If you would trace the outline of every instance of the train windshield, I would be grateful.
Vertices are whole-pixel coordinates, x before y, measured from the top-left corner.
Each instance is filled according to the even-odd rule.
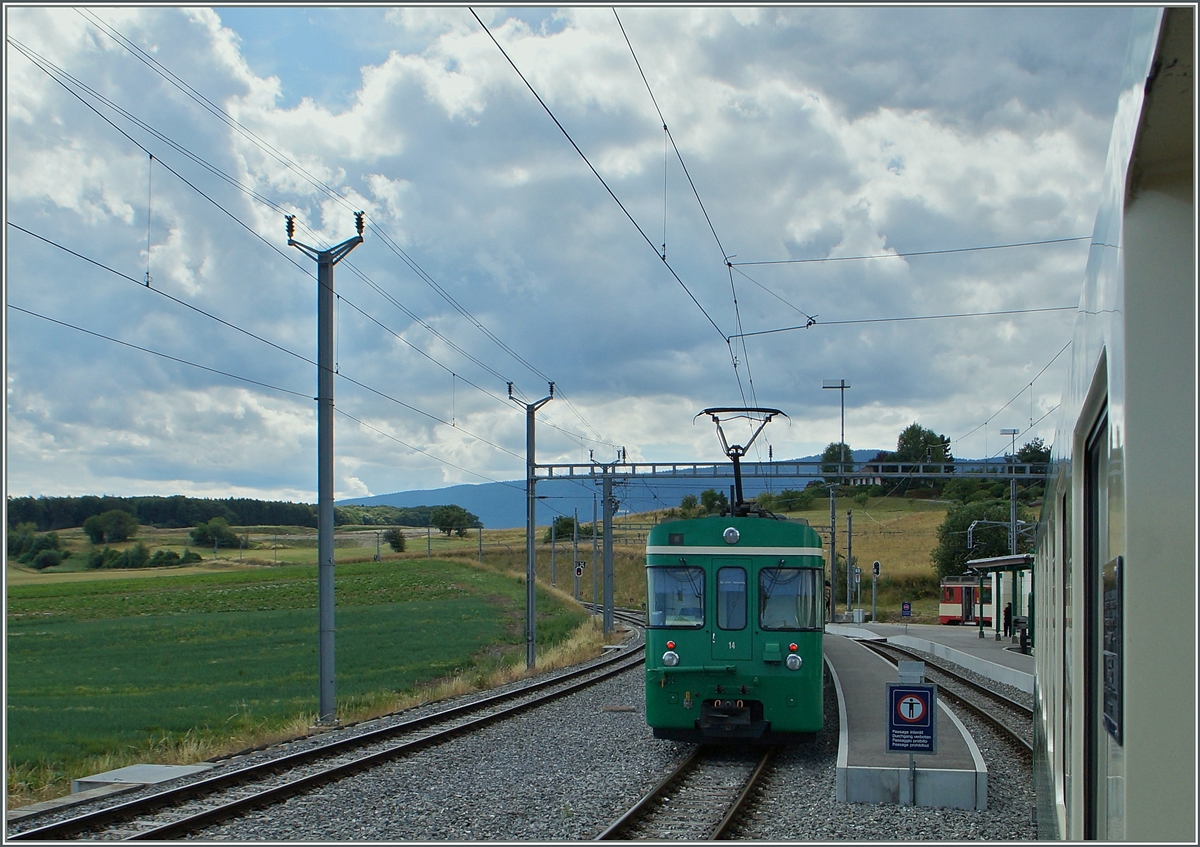
[[[760,625],[763,630],[818,630],[823,628],[823,610],[821,593],[823,570],[816,568],[780,568],[762,568],[759,573],[759,609]]]
[[[701,627],[704,623],[705,593],[705,573],[700,567],[677,566],[673,567],[647,567],[649,626],[654,627]]]

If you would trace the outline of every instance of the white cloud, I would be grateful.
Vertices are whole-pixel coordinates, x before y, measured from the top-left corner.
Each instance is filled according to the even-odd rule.
[[[847,377],[847,438],[854,447],[889,447],[912,420],[957,438],[988,419],[1065,344],[1070,320],[1057,314],[903,323],[836,323],[874,318],[1064,305],[1076,299],[1087,248],[1077,243],[944,256],[728,268],[672,149],[665,152],[661,123],[610,9],[480,9],[480,15],[642,228],[638,233],[465,8],[394,9],[374,18],[373,42],[397,44],[361,60],[361,89],[336,103],[316,95],[284,101],[295,46],[279,42],[270,77],[253,72],[266,41],[239,38],[212,9],[104,8],[92,11],[241,123],[233,128],[71,9],[9,8],[7,33],[137,117],[142,128],[82,94],[155,157],[155,161],[13,49],[7,61],[7,219],[118,271],[120,277],[9,228],[5,282],[10,304],[187,361],[301,394],[295,397],[160,358],[12,311],[7,316],[9,493],[247,494],[313,500],[315,423],[315,263],[285,244],[283,213],[297,214],[297,239],[321,247],[353,236],[353,211],[364,209],[375,229],[335,270],[339,296],[337,407],[407,445],[337,418],[339,496],[523,476],[524,416],[506,391],[539,398],[551,378],[571,401],[550,403],[539,436],[539,460],[578,461],[625,445],[631,458],[660,461],[718,458],[712,425],[691,419],[705,405],[775,405],[793,417],[764,436],[780,457],[816,452],[838,436],[837,402],[819,381]],[[760,8],[621,8],[623,23],[724,249],[739,261],[903,253],[1090,234],[1121,60],[1123,9]],[[727,334],[804,324],[804,313],[819,316],[814,328],[735,342],[735,375]],[[1057,368],[1028,391],[1038,416],[1056,403]],[[242,333],[157,296],[161,290],[246,331]],[[253,199],[172,145],[243,182]],[[137,284],[145,270],[149,211],[153,291]],[[983,454],[983,437],[972,436],[956,454]],[[682,288],[655,254],[663,241]],[[420,414],[349,382],[351,378],[427,414]]]

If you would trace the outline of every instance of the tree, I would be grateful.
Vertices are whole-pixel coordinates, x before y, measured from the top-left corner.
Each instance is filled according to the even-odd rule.
[[[93,544],[106,543],[113,543],[127,540],[136,535],[139,525],[137,519],[127,512],[122,510],[111,510],[88,518],[83,523],[82,528]]]
[[[928,463],[954,462],[950,447],[950,440],[944,435],[937,434],[932,430],[925,428],[915,422],[903,430],[898,437],[897,448],[891,459],[897,462]]]
[[[388,544],[394,552],[404,552],[406,543],[405,537],[401,529],[394,527],[387,530],[382,533],[382,540]]]
[[[1040,437],[1036,437],[1019,448],[1016,458],[1019,464],[1048,464],[1051,458],[1051,450]]]
[[[710,488],[702,492],[700,496],[700,502],[706,514],[714,514],[729,508],[729,503],[727,495],[714,489]]]
[[[239,538],[229,527],[225,519],[221,517],[215,517],[206,523],[200,523],[189,532],[192,543],[202,546],[211,546],[215,543],[219,547],[227,547],[234,548],[238,547],[240,542]]]
[[[553,540],[557,542],[570,541],[575,537],[576,525],[575,517],[570,515],[561,515],[553,520]],[[578,538],[591,538],[593,534],[593,527],[591,523],[578,523]],[[552,539],[552,531],[548,527],[543,537],[543,543],[550,543]]]
[[[479,525],[479,518],[462,507],[452,504],[435,507],[432,512],[430,518],[431,525],[448,536],[453,532],[461,536],[465,535],[466,529]]]
[[[827,484],[832,484],[837,482],[840,475],[845,471],[851,470],[853,465],[853,454],[851,448],[843,442],[833,442],[828,445],[823,452],[821,457],[822,465],[821,469]]]
[[[937,531],[938,543],[931,555],[940,577],[964,574],[967,560],[1009,555],[1010,551],[1009,538],[1010,505],[1007,500],[990,500],[981,502],[973,502],[951,507]],[[1019,537],[1018,552],[1031,552],[1032,540]],[[976,521],[988,521],[989,523],[978,524],[969,532],[971,524]],[[968,534],[973,545],[968,547]]]

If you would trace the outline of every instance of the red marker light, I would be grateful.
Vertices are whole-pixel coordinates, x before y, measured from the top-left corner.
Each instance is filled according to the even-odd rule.
[[[789,646],[789,650],[792,652],[796,652],[798,649],[798,645],[795,643],[791,643]]]
[[[673,650],[676,646],[674,641],[668,641],[666,644],[667,648]]]

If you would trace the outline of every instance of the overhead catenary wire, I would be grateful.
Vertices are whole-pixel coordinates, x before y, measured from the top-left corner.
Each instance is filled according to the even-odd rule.
[[[721,258],[728,271],[736,325],[739,333],[726,339],[735,376],[744,405],[747,403],[738,370],[738,359],[733,350],[731,339],[740,336],[742,326],[736,288],[733,279],[729,256],[723,245],[678,147],[671,134],[667,123],[627,33],[614,7],[612,11],[660,120],[664,132],[672,147],[720,252]],[[742,346],[742,359],[746,366],[748,380],[752,397],[756,406],[757,402],[749,356],[743,337]],[[662,258],[666,260],[666,171],[664,162],[664,242]]]
[[[154,158],[153,154],[143,145],[126,133],[111,120],[90,104],[68,86],[60,79],[56,76],[56,72],[69,79],[110,107],[117,111],[125,117],[163,141],[182,153],[190,159],[208,170],[224,179],[238,189],[243,191],[256,200],[265,204],[278,211],[283,212],[282,208],[263,196],[249,190],[242,186],[241,183],[225,174],[218,169],[210,165],[201,158],[187,150],[181,145],[177,144],[164,135],[138,119],[134,116],[109,101],[66,73],[56,68],[52,71],[53,65],[40,57],[35,58],[37,54],[30,51],[18,42],[10,38],[9,40],[19,51],[23,53],[42,70],[53,79],[69,93],[82,103],[119,133],[145,153],[150,157]],[[311,278],[312,275],[307,268],[297,262],[291,255],[280,250],[260,235],[256,233],[214,199],[180,174],[174,169],[164,163],[160,157],[159,161],[169,171],[178,178],[186,185],[191,188],[223,212],[229,217],[252,233],[257,238],[265,243]],[[372,282],[365,275],[360,272],[360,276],[369,284],[408,314],[417,322],[447,343],[447,344],[475,362],[485,369],[504,380],[504,377],[481,361],[476,357],[472,356],[460,347],[452,342],[442,334],[438,332],[426,322],[403,307],[399,302],[392,298]],[[587,422],[574,406],[568,402],[567,404],[587,427],[600,438],[595,443],[602,443],[612,445],[612,442],[605,439]],[[556,424],[547,421],[547,425],[572,437],[579,437],[575,434],[569,432]],[[423,275],[424,273],[405,254],[406,261]],[[485,391],[484,393],[501,402],[504,401],[496,395]],[[365,312],[347,301],[351,306],[365,315]],[[171,298],[182,305],[189,305],[175,298]],[[420,349],[405,340],[405,343],[414,348],[412,349]],[[432,361],[436,361],[422,351],[421,352]],[[476,321],[476,322],[483,330],[482,324]],[[473,387],[479,388],[473,383],[471,383]],[[256,336],[260,340],[264,341],[266,340]],[[337,295],[343,299],[343,295]],[[226,323],[231,327],[234,325]],[[242,331],[240,328],[233,327]],[[480,439],[486,442],[486,439]],[[590,438],[586,440],[594,440]]]
[[[286,167],[301,176],[313,186],[348,209],[352,208],[346,199],[325,183],[291,160],[227,113],[152,56],[144,51],[113,27],[92,13],[79,12],[83,16],[101,29],[129,52],[208,111],[262,149]],[[381,227],[371,221],[370,229],[426,283],[485,336],[534,374],[547,381],[553,380],[499,338],[417,264]],[[593,427],[572,404],[567,404],[582,423],[599,437],[598,443],[612,444]],[[426,323],[422,322],[426,328],[432,330]]]
[[[269,346],[296,358],[310,365],[316,366],[316,362],[302,355],[173,296],[159,289],[149,289],[156,294]],[[137,280],[60,244],[30,231],[11,222],[6,222],[10,226],[106,271],[136,284],[141,285]],[[440,417],[407,403],[342,373],[335,373],[338,377],[407,409],[449,427],[449,423]],[[519,454],[460,427],[453,427],[482,443],[518,458],[524,458]],[[346,301],[353,309],[362,312],[353,303]],[[503,403],[502,398],[495,398]]]
[[[180,364],[224,377],[304,399],[311,399],[310,394],[289,389],[204,365],[164,353],[60,320],[8,303],[7,308],[72,330]],[[413,445],[407,443],[366,423],[341,409],[336,409],[337,412],[363,426],[445,465],[478,477],[486,481],[520,489],[521,487],[513,484],[499,481],[460,466]]]
[[[992,420],[1017,399],[1052,366],[1055,361],[1072,345],[1073,341],[1069,340],[1033,378],[1033,379],[1008,401],[991,415],[982,423],[978,425],[962,436],[952,440],[956,443],[963,440],[989,424]]]
[[[808,329],[814,326],[827,326],[898,322],[981,317],[1066,311],[1076,311],[1076,306],[1061,306],[1026,309],[1004,310],[936,315],[836,320],[818,322],[814,321],[802,326],[794,326],[744,333],[746,337]]]
[[[667,260],[663,259],[652,241],[592,164],[586,155],[544,101],[488,28],[476,14],[473,9],[469,8],[470,12],[539,103],[589,168],[648,245],[653,249],[668,270],[692,301],[722,338],[727,338],[720,327],[679,276]]]
[[[921,251],[910,251],[858,256],[834,257],[818,257],[799,259],[750,261],[736,262],[735,266],[798,264],[895,258],[904,258],[922,256],[951,254],[1073,242],[1091,239],[1091,235],[1050,239],[1046,239],[1012,243]]]
[[[351,208],[346,198],[290,160],[286,156],[253,133],[112,27],[95,17],[84,15],[129,52],[204,108],[326,195],[347,208]],[[68,91],[103,118],[108,120],[55,76],[57,72],[127,118],[247,195],[285,215],[286,210],[227,175],[141,121],[10,37],[10,42]],[[475,326],[481,332],[517,361],[542,378],[550,379],[492,332],[456,300],[428,274],[381,228],[372,222],[370,228],[392,252],[402,259],[415,273]],[[613,442],[605,438],[588,422],[574,405],[568,402],[568,406],[584,425],[597,436],[596,442],[613,446]],[[466,356],[465,351],[413,315],[414,319]],[[148,154],[152,154],[109,121],[111,125]],[[184,181],[212,202],[203,192]],[[277,250],[300,267],[289,255]],[[476,358],[472,357],[477,364],[483,364]]]

